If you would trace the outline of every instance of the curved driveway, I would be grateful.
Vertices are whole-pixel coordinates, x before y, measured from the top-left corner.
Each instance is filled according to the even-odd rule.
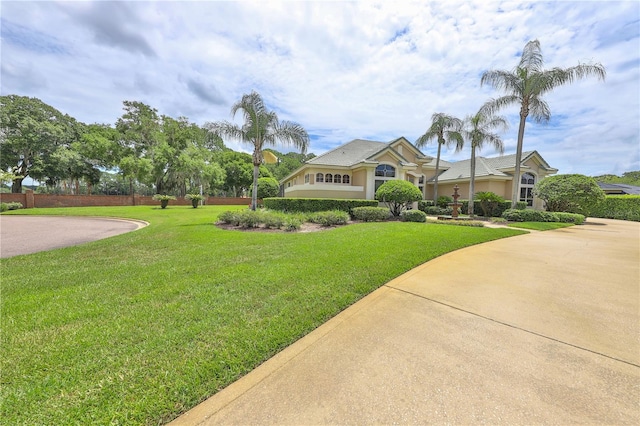
[[[640,223],[590,218],[585,225],[513,237],[463,249],[432,260],[383,286],[175,421],[175,425],[276,424],[282,425],[331,424],[640,424]]]
[[[27,254],[89,242],[132,231],[144,226],[143,222],[110,218],[78,217],[0,215],[0,258],[10,257],[23,254]]]

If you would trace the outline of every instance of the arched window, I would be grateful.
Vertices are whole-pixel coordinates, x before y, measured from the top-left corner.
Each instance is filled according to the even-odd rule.
[[[535,183],[535,176],[529,173],[524,173],[521,178],[521,184],[524,185],[534,185]]]
[[[350,176],[345,174],[342,178],[342,182],[345,184],[350,184]]]
[[[341,183],[341,175],[339,174],[335,174],[334,177],[334,183]]]
[[[325,182],[328,183],[332,183],[333,179],[331,178],[333,177],[332,174],[329,173],[325,175]]]
[[[375,172],[375,176],[384,177],[395,177],[395,169],[392,165],[382,164],[377,166]]]
[[[521,178],[520,193],[520,201],[526,202],[529,207],[533,207],[533,188],[535,184],[535,176],[530,173],[524,173]]]
[[[324,181],[324,175],[321,173],[317,173],[316,176],[316,183],[323,183]]]

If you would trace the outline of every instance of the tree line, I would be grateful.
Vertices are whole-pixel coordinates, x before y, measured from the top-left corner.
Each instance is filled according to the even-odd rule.
[[[10,183],[12,193],[22,193],[24,179],[28,177],[41,183],[40,192],[52,192],[103,194],[160,193],[181,196],[202,190],[206,194],[224,196],[241,196],[249,194],[253,181],[253,160],[252,155],[228,149],[218,134],[189,121],[185,116],[176,118],[159,114],[155,108],[138,101],[123,101],[123,115],[113,124],[85,124],[45,103],[39,99],[15,95],[0,96],[0,168],[2,172],[2,187],[6,189],[5,183]],[[284,153],[270,150],[279,160],[272,164],[261,164],[258,168],[259,177],[268,177],[279,180],[297,168],[314,154]]]

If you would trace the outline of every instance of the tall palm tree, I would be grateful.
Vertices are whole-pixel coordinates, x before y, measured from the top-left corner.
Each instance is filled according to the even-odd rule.
[[[434,183],[434,202],[437,202],[438,194],[438,183],[439,167],[441,155],[441,149],[443,145],[450,146],[454,143],[458,152],[463,146],[464,142],[461,132],[462,126],[462,120],[443,113],[434,113],[431,118],[432,122],[428,130],[416,140],[416,147],[421,148],[436,137],[438,145]]]
[[[505,91],[506,95],[490,101],[488,107],[494,112],[507,106],[514,104],[520,105],[520,118],[517,143],[516,161],[512,192],[512,207],[514,207],[519,199],[520,171],[525,123],[530,113],[535,121],[540,123],[549,121],[551,114],[549,106],[542,96],[555,88],[592,75],[601,80],[605,80],[606,72],[604,67],[601,63],[589,64],[582,64],[564,69],[558,67],[547,70],[543,69],[543,58],[539,41],[534,40],[528,42],[524,47],[519,65],[512,71],[494,70],[485,71],[481,78],[481,85],[487,84],[497,89]]]
[[[495,130],[504,131],[508,128],[508,124],[505,118],[500,116],[495,116],[488,106],[484,105],[475,115],[469,116],[465,120],[463,133],[471,145],[470,174],[469,196],[468,213],[470,217],[474,216],[475,173],[476,171],[476,152],[482,149],[486,143],[491,144],[501,155],[504,150],[503,142],[498,134],[493,133]]]
[[[266,145],[275,146],[277,142],[286,145],[292,145],[300,149],[304,155],[309,143],[309,137],[305,129],[297,123],[289,121],[279,121],[277,114],[266,107],[262,98],[257,92],[253,91],[249,94],[244,94],[241,99],[232,106],[231,111],[232,118],[238,111],[242,111],[245,121],[241,127],[235,124],[226,121],[207,123],[206,127],[213,133],[221,137],[229,137],[244,142],[253,144],[254,149],[252,154],[254,170],[251,209],[255,210],[257,206],[257,183],[259,175],[259,167],[263,161],[263,150]]]

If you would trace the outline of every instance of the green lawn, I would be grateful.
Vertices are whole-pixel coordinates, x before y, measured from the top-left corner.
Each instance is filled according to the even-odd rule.
[[[510,222],[508,226],[517,228],[534,230],[541,231],[551,230],[573,226],[575,225],[571,223],[551,222]]]
[[[220,390],[365,295],[404,272],[439,255],[466,246],[522,233],[518,230],[462,227],[397,222],[357,224],[317,233],[263,233],[220,230],[212,224],[219,213],[231,207],[206,206],[196,209],[184,206],[170,206],[165,210],[150,206],[107,208],[37,209],[18,211],[23,214],[55,214],[129,217],[148,221],[151,225],[134,232],[75,247],[0,260],[1,274],[1,416],[3,424],[163,424]]]

